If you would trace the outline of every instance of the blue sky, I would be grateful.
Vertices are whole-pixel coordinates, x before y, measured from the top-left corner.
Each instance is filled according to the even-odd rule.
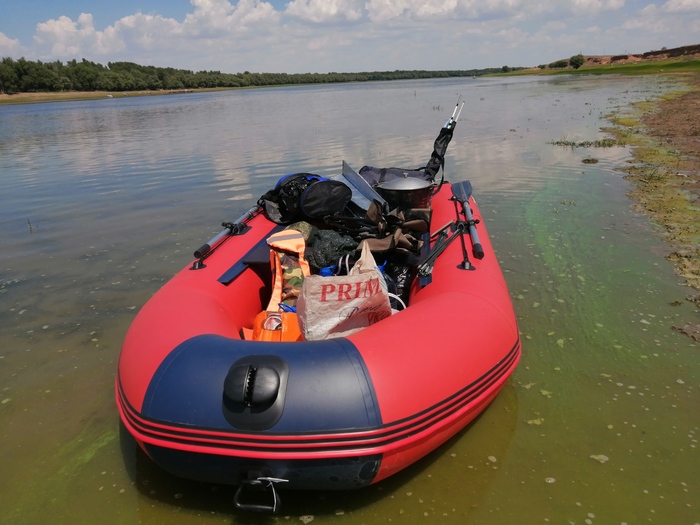
[[[109,61],[132,61],[140,64],[198,70],[277,72],[344,72],[407,69],[464,69],[509,66],[534,66],[578,54],[612,54],[633,53],[700,43],[700,0],[353,0],[118,0],[110,3],[91,0],[0,0],[0,56],[44,61],[86,59],[106,65]]]

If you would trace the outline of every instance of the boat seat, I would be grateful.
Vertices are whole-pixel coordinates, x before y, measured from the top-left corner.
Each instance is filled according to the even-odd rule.
[[[254,245],[242,258],[237,261],[223,274],[219,277],[218,281],[225,285],[227,285],[234,281],[239,275],[249,267],[256,272],[270,272],[270,248],[265,237]],[[274,233],[283,229],[283,226],[277,226],[270,231],[270,234]]]
[[[241,259],[241,263],[248,266],[261,265],[263,264],[269,266],[270,264],[270,248],[264,238],[263,241],[257,244]]]

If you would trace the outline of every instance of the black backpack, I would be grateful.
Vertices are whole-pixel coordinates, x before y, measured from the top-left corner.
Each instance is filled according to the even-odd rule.
[[[341,181],[332,180],[309,173],[298,173],[284,176],[279,180],[274,189],[267,192],[260,198],[259,203],[263,208],[268,219],[278,224],[288,224],[302,219],[321,220],[342,213],[352,198],[352,190]]]

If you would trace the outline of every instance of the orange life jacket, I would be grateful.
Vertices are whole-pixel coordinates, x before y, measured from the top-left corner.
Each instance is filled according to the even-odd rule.
[[[299,326],[296,312],[291,309],[296,305],[304,278],[310,274],[309,264],[304,257],[306,243],[303,236],[298,230],[288,229],[273,234],[266,241],[271,248],[270,257],[272,276],[272,292],[270,301],[266,309],[258,314],[255,319],[252,331],[248,329],[243,330],[245,338],[260,341],[295,341],[303,339]]]

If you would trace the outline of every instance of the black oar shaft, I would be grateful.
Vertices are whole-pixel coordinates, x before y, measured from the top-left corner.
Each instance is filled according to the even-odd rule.
[[[478,233],[476,227],[477,221],[473,220],[473,215],[469,203],[469,199],[472,194],[472,189],[470,181],[465,181],[460,183],[456,183],[452,185],[453,198],[462,204],[463,210],[472,244],[472,250],[473,254],[476,259],[482,259],[484,256],[484,251],[479,239]]]
[[[465,201],[464,206],[470,236],[472,240],[472,250],[474,257],[480,260],[484,257],[484,251],[482,246],[480,242],[478,234],[469,204]]]

